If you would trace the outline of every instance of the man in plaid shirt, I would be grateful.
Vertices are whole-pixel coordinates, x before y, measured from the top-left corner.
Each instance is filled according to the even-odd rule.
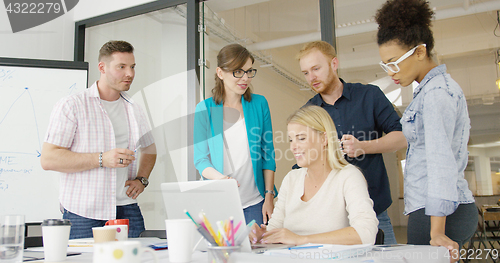
[[[61,172],[59,199],[64,218],[70,220],[72,224],[70,238],[83,238],[92,237],[92,227],[103,226],[108,219],[129,219],[129,237],[137,237],[145,229],[143,217],[136,200],[148,184],[148,179],[156,160],[156,150],[150,127],[145,114],[139,105],[135,103],[127,93],[135,75],[135,59],[132,45],[124,41],[109,41],[100,49],[98,68],[100,72],[100,79],[83,92],[63,98],[54,106],[41,155],[41,162],[43,169]],[[140,150],[140,158],[136,161],[135,154]]]

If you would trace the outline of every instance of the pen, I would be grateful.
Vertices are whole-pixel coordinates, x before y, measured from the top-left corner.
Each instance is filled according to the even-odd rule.
[[[230,239],[231,243],[234,247],[235,244],[234,239],[234,224],[233,219],[234,221],[233,217],[230,217],[229,221],[230,227]]]
[[[236,226],[235,228],[234,226],[233,237],[235,232],[236,234],[237,232],[242,223],[242,221],[240,221]]]
[[[290,250],[303,249],[310,249],[323,247],[323,245],[303,245],[305,246],[299,246],[291,247],[287,248]]]
[[[237,246],[241,245],[241,244],[245,238],[248,238],[248,236],[251,230],[251,227],[254,223],[255,225],[255,220],[252,220],[251,222],[247,224],[247,227],[244,227],[242,231],[238,236],[236,239],[235,244]]]
[[[235,245],[238,246],[243,242],[245,238],[248,238],[248,234],[250,233],[250,227],[244,227],[240,234],[238,236],[235,241]]]
[[[189,218],[193,221],[197,228],[198,226],[199,228],[199,225],[192,217],[189,212],[185,209],[184,211]]]
[[[255,222],[255,220],[251,220],[253,221],[249,221],[251,222],[247,224],[247,227],[251,227]]]
[[[201,225],[200,224],[197,228],[197,230],[207,241],[208,242],[213,246],[217,246],[218,245],[215,241],[215,240],[205,228]]]
[[[216,242],[220,247],[221,245],[218,239],[217,241],[217,236],[210,223],[202,211],[201,213],[200,211],[199,215],[201,219],[202,219],[205,224],[206,227],[209,232],[214,238]]]
[[[134,152],[136,153],[137,151],[138,150],[143,146],[139,145],[135,148]]]
[[[225,231],[224,230],[224,226],[223,228],[222,223],[221,221],[217,221],[216,224],[218,228],[219,232],[224,240],[226,244],[229,244],[229,240],[228,239]]]

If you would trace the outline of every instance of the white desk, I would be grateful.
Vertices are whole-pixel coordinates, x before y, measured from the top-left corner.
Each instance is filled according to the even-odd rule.
[[[370,251],[361,256],[355,258],[351,258],[335,261],[350,262],[388,262],[395,263],[399,262],[412,263],[422,262],[431,263],[448,263],[449,261],[447,249],[443,247],[423,246],[410,246],[406,248],[400,248],[395,250],[385,251]],[[269,263],[312,263],[325,262],[324,259],[308,259],[306,255],[291,257],[267,256],[261,254],[245,253],[233,253],[229,259],[229,263],[252,263],[256,262]],[[63,263],[92,263],[93,258],[92,247],[69,247],[67,252],[78,252],[82,253],[81,255],[69,256]],[[196,251],[193,255],[191,263],[203,263],[207,262],[207,252]],[[155,252],[161,263],[165,263],[169,262],[168,255],[168,250],[159,250]],[[149,238],[138,238],[143,245],[161,242],[161,239]],[[142,263],[150,263],[154,262],[152,256],[148,253],[144,253]],[[43,247],[36,249],[27,249],[34,250],[43,251]],[[45,262],[43,261],[30,261],[33,262]]]
[[[358,262],[371,262],[412,263],[419,263],[423,262],[430,263],[449,263],[448,250],[443,247],[435,247],[428,245],[430,246],[410,246],[407,248],[400,248],[396,250],[386,251],[369,251],[363,255],[356,257],[335,261],[347,262],[351,263]],[[305,254],[295,254],[289,257],[267,256],[257,254],[245,253],[233,253],[230,258],[229,263],[251,263],[255,262],[264,263],[316,263],[325,262],[325,259],[307,259],[312,256]]]

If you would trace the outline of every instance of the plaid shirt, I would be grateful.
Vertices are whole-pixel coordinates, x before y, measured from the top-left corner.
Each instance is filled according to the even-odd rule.
[[[45,142],[67,148],[72,152],[81,153],[88,153],[105,152],[116,148],[115,135],[111,121],[101,104],[97,85],[95,82],[89,89],[74,95],[63,98],[55,105],[51,115]],[[62,206],[67,210],[81,216],[94,219],[107,220],[116,218],[116,169],[103,167],[76,173],[62,173],[60,179],[60,190],[59,199]],[[124,100],[125,107],[129,125],[129,138],[128,149],[134,150],[137,145],[144,147],[151,145],[154,141],[146,116],[141,108],[133,102],[128,94],[122,91],[121,96]],[[128,168],[128,179],[135,179],[138,162],[134,161]]]

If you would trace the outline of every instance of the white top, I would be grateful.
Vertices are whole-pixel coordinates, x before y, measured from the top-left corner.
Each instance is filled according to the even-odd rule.
[[[247,131],[244,118],[241,118],[235,123],[223,121],[224,129],[224,175],[229,176],[236,179],[240,185],[239,188],[239,193],[243,209],[263,201],[263,199],[259,192],[255,182],[253,168],[249,150]]]
[[[333,170],[315,195],[306,202],[300,200],[304,193],[304,180],[307,173],[307,167],[290,171],[283,180],[275,208],[267,229],[285,228],[299,235],[308,235],[328,232],[351,226],[357,231],[363,244],[374,244],[378,228],[378,222],[373,207],[373,202],[369,197],[366,180],[360,171],[352,165],[348,165],[341,170]]]
[[[116,148],[127,148],[129,144],[128,141],[129,136],[128,127],[128,123],[123,99],[121,97],[115,101],[111,101],[101,100],[101,102],[108,115],[112,124],[115,135],[116,144]],[[130,204],[137,203],[137,201],[131,198],[126,195],[126,190],[129,188],[124,186],[128,178],[128,166],[123,168],[117,168],[116,189],[116,205],[126,205]]]

